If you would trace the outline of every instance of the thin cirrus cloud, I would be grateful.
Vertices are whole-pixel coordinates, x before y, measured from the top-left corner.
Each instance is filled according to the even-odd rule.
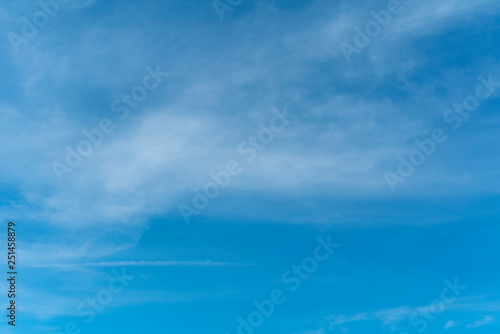
[[[395,195],[390,193],[383,176],[384,171],[397,168],[399,155],[406,155],[415,148],[414,139],[426,137],[436,127],[443,127],[443,111],[474,92],[479,74],[500,80],[500,66],[495,48],[498,3],[485,0],[402,1],[405,9],[348,65],[338,43],[353,42],[355,25],[361,27],[374,18],[369,13],[387,7],[387,1],[246,1],[220,22],[210,1],[80,1],[62,12],[16,57],[4,42],[0,68],[5,71],[5,87],[0,93],[0,138],[1,172],[3,189],[0,215],[20,220],[20,264],[26,269],[21,303],[27,317],[41,321],[36,328],[54,328],[58,315],[73,320],[77,305],[106,287],[109,272],[122,268],[138,278],[99,319],[117,329],[113,316],[128,319],[122,305],[141,305],[150,318],[137,330],[158,331],[147,327],[157,318],[163,331],[189,330],[194,312],[208,333],[224,332],[253,300],[266,298],[271,282],[278,284],[282,264],[299,261],[306,234],[322,229],[336,229],[332,222],[346,225],[352,221],[365,223],[377,244],[368,249],[355,226],[347,228],[356,236],[343,255],[349,264],[354,261],[353,248],[363,253],[354,271],[328,273],[328,267],[304,285],[303,295],[329,298],[327,311],[324,303],[309,303],[312,316],[308,320],[302,308],[297,316],[276,312],[275,319],[286,333],[321,334],[363,327],[364,332],[401,328],[413,313],[426,310],[422,298],[429,286],[419,279],[425,273],[435,276],[437,267],[470,276],[472,289],[480,288],[493,269],[477,264],[494,263],[491,250],[480,251],[491,232],[483,234],[477,216],[496,212],[496,202],[483,208],[483,195],[498,195],[498,139],[497,92],[435,153]],[[221,170],[229,160],[242,159],[236,147],[269,123],[273,109],[285,108],[298,117],[238,175],[211,205],[197,224],[180,226],[177,205],[191,199],[193,188],[205,186],[211,172]],[[458,299],[435,324],[452,332],[459,318],[463,328],[486,330],[495,326],[498,301]],[[64,161],[66,145],[73,147],[84,138],[81,131],[95,128],[102,118],[112,118],[117,128],[60,184],[51,169],[52,161]],[[147,67],[158,65],[170,75],[123,121],[111,109],[111,103],[140,83]],[[19,28],[20,18],[38,8],[36,4],[12,3],[0,8],[3,32]],[[436,240],[433,228],[473,216],[474,230],[461,240],[457,229],[448,230],[434,250],[425,239]],[[394,222],[401,231],[409,224],[426,224],[425,236],[413,232],[400,238],[382,225]],[[363,292],[363,300],[346,310],[354,296],[342,282],[356,282],[355,292]],[[365,278],[360,273],[373,255],[378,270]],[[381,305],[380,286],[399,278],[405,285],[392,284]],[[184,270],[204,273],[180,278],[175,273]],[[417,296],[405,295],[408,285],[421,289]],[[387,244],[393,257],[375,256]],[[383,267],[385,263],[397,263],[397,273]],[[324,325],[309,331],[298,323]],[[190,295],[194,304],[172,305],[175,300],[186,302]],[[463,196],[455,206],[442,209],[458,196]],[[447,266],[435,262],[446,256]],[[244,294],[249,296],[247,305],[240,297]],[[420,261],[432,249],[432,256]],[[6,280],[0,287],[6,292]]]
[[[458,321],[450,320],[445,323],[444,331],[445,330],[447,330],[454,327],[458,326],[461,323]]]
[[[406,139],[425,132],[425,128],[418,119],[406,118],[401,112],[402,106],[383,106],[383,101],[371,100],[365,101],[365,106],[357,109],[349,106],[354,98],[349,94],[335,96],[338,101],[344,96],[345,104],[331,103],[326,112],[335,113],[339,108],[341,120],[349,124],[345,127],[338,126],[341,122],[330,122],[331,127],[323,130],[319,124],[320,119],[298,120],[295,128],[290,130],[294,136],[286,148],[281,147],[277,155],[265,157],[276,160],[271,163],[277,168],[272,169],[256,164],[251,168],[251,180],[246,185],[258,184],[269,178],[277,180],[274,184],[285,191],[292,182],[286,179],[279,183],[280,176],[296,175],[295,179],[301,179],[302,185],[309,181],[313,184],[320,180],[314,180],[315,175],[327,175],[321,180],[334,186],[336,182],[346,183],[350,178],[345,175],[348,169],[353,175],[352,181],[357,187],[375,182],[382,192],[386,190],[380,175],[382,170],[376,167],[383,163],[391,161],[399,150],[404,152]],[[92,192],[86,184],[90,181],[97,181],[97,186],[104,185],[108,191],[113,192],[129,187],[144,190],[145,202],[156,196],[155,189],[148,195],[149,182],[145,176],[156,175],[173,179],[183,182],[190,180],[177,177],[184,169],[177,163],[172,164],[171,159],[178,159],[180,155],[189,157],[192,162],[187,165],[189,170],[200,165],[195,162],[203,159],[205,168],[200,168],[190,175],[200,180],[209,172],[211,166],[206,164],[205,156],[195,152],[189,152],[187,148],[193,147],[193,131],[181,133],[172,128],[165,128],[165,136],[157,136],[154,131],[149,135],[141,135],[143,125],[156,119],[150,108],[146,108],[142,113],[144,117],[136,117],[126,126],[131,127],[131,131],[126,133],[114,133],[107,143],[100,147],[100,151],[90,158],[91,162],[82,166],[80,170],[67,177],[78,180],[79,193],[84,197]],[[71,198],[66,189],[62,190],[55,185],[51,185],[55,190],[52,198],[46,201],[46,206],[41,209],[45,214],[51,212],[49,221],[64,221],[66,216],[57,214],[64,208],[73,211],[72,216],[86,213],[68,204],[65,198]],[[273,77],[274,72],[271,67],[259,65],[259,71],[248,71],[248,62],[231,68],[231,76],[226,78],[238,78],[238,85],[244,85],[261,78]],[[107,196],[111,201],[98,211],[103,213],[102,220],[123,220],[124,216],[145,212],[141,203],[132,206],[119,204],[111,200],[111,196]],[[485,2],[469,5],[449,1],[439,5],[439,15],[428,17],[433,22],[440,22],[451,17],[459,17],[468,13],[467,9],[483,6]],[[206,155],[214,158],[212,167],[219,161],[225,162],[228,150],[240,140],[232,134],[223,134],[224,138],[206,151]],[[323,145],[323,149],[308,154],[300,149],[299,142],[314,143],[317,138],[325,138],[324,144],[328,142],[338,152],[332,152]],[[359,114],[359,110],[368,110],[388,110],[386,122],[374,122],[371,114],[363,115],[365,118],[351,119],[352,115]],[[355,138],[354,146],[358,148],[357,155],[349,156],[334,146],[348,138]],[[209,126],[204,133],[208,137],[221,137],[220,127],[211,125],[223,124],[219,117],[212,115],[208,121]],[[379,138],[382,133],[387,140],[371,151],[365,152],[359,150],[365,143],[373,138]],[[172,193],[172,201],[160,200],[156,207],[160,210],[175,206],[178,196],[180,192]],[[301,108],[302,101],[291,100],[289,108],[296,109],[306,117],[311,110]],[[426,11],[431,4],[426,3],[416,6],[420,11],[404,12],[410,17]],[[179,106],[190,102],[191,96],[184,94],[180,94],[185,100],[169,102]],[[217,79],[218,85],[215,90],[223,93],[229,85]],[[49,180],[53,177],[51,170],[45,165],[40,170]],[[309,61],[311,57],[305,56],[296,60],[299,69],[304,70],[300,65]],[[265,55],[250,52],[247,58],[259,61]],[[50,129],[50,133],[64,133],[68,126],[63,124],[57,129]],[[234,133],[249,133],[248,127],[238,125]],[[176,143],[177,139],[183,145],[171,146],[167,152],[162,142]],[[202,92],[207,96],[218,96],[205,85]],[[148,162],[154,156],[158,156],[159,161],[151,161],[150,165],[154,166],[153,174],[148,167]],[[50,158],[64,158],[64,150],[58,150],[59,156],[54,155]],[[96,39],[85,38],[85,50],[89,49],[88,44]],[[242,52],[236,50],[231,58],[238,59]],[[173,119],[178,118],[182,124],[190,120],[172,115]],[[71,143],[74,139],[68,138],[55,141]],[[48,54],[41,59],[50,63],[51,56]],[[182,110],[178,109],[173,112],[190,113],[188,109]],[[330,175],[321,169],[323,165],[331,171]],[[187,73],[193,80],[197,78],[196,73]],[[367,179],[360,181],[359,175],[368,175]],[[103,172],[107,173],[104,179],[98,179]],[[37,73],[32,69],[26,69],[26,73]],[[222,67],[221,72],[217,73],[217,77],[226,72]],[[124,152],[122,156],[125,162],[120,162],[120,152]],[[253,16],[249,16],[246,20],[250,23]],[[306,164],[311,161],[317,161],[317,164]],[[197,76],[207,76],[208,71]],[[394,118],[394,126],[390,122],[390,118]],[[36,135],[46,137],[45,132]],[[108,57],[105,53],[97,57]],[[185,91],[192,91],[188,85]],[[30,157],[37,158],[36,152]],[[268,104],[268,109],[276,106]],[[120,210],[125,214],[115,214]],[[288,38],[290,42],[298,39]],[[314,46],[308,50],[317,50]],[[411,129],[406,132],[399,129]],[[286,159],[280,161],[280,155]],[[106,35],[102,30],[99,35]],[[78,133],[78,125],[74,130]],[[149,152],[148,156],[144,156],[145,152]],[[353,149],[345,148],[346,152]],[[39,63],[38,68],[44,68]],[[292,170],[296,165],[298,170]],[[230,84],[236,83],[231,79]],[[135,41],[137,36],[131,37]],[[176,99],[169,95],[169,99]],[[463,80],[452,80],[459,82]]]
[[[467,328],[470,329],[486,326],[491,324],[497,319],[493,316],[484,316],[483,318],[467,325]]]
[[[244,266],[247,264],[218,262],[210,261],[116,261],[112,262],[103,262],[85,263],[81,263],[37,264],[32,265],[33,268],[68,268],[91,267],[135,267],[139,266],[144,267],[212,267],[235,266]]]

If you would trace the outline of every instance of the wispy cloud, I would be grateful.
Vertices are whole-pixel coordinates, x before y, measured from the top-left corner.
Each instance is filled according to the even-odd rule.
[[[343,324],[371,320],[377,320],[381,321],[383,325],[395,325],[408,319],[411,315],[420,312],[430,313],[433,309],[429,306],[416,307],[404,306],[400,306],[371,312],[365,312],[352,315],[341,315],[328,317],[330,328]],[[470,296],[459,298],[452,304],[447,305],[447,310],[457,312],[497,311],[499,306],[497,301],[487,301],[483,300],[484,296]],[[491,316],[485,316],[484,318],[472,324],[468,324],[468,328],[483,326],[495,321],[495,318]],[[445,325],[445,329],[453,327],[459,324],[459,322],[453,321],[448,321]]]
[[[467,328],[470,329],[484,326],[488,325],[492,323],[496,320],[496,318],[492,316],[485,316],[483,319],[476,321],[467,325]]]
[[[320,329],[318,330],[310,330],[299,333],[293,333],[296,334],[325,334],[324,329]]]
[[[333,316],[330,322],[330,328],[334,327],[333,326],[351,322],[353,322],[370,319],[366,313],[361,313],[363,314],[359,314],[352,316],[347,316],[343,315],[339,316]]]
[[[397,307],[374,312],[360,313],[355,315],[349,316],[343,315],[330,317],[330,329],[332,329],[336,326],[348,323],[371,320],[377,320],[381,321],[385,325],[393,325],[399,323],[410,316],[413,313],[425,308],[421,308],[415,307],[414,308],[406,306]]]
[[[459,321],[449,320],[451,321],[447,321],[445,324],[444,330],[447,330],[460,324],[460,322]]]
[[[116,261],[112,262],[102,262],[82,263],[36,264],[31,265],[31,267],[36,268],[69,268],[78,267],[76,268],[85,267],[117,267],[138,266],[161,267],[210,267],[233,266],[244,266],[249,264],[230,263],[209,261]]]

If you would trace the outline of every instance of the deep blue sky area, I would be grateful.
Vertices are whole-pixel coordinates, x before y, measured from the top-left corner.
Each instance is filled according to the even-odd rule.
[[[274,0],[159,1],[46,0],[7,3],[0,5],[0,71],[3,77],[0,92],[0,207],[1,213],[0,258],[7,259],[7,222],[16,222],[16,326],[7,323],[8,281],[0,279],[0,334],[156,333],[285,334],[403,333],[497,334],[500,330],[499,208],[500,4],[491,0],[286,1]]]

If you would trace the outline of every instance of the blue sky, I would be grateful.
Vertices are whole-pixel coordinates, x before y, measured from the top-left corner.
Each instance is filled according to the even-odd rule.
[[[1,212],[4,222],[16,220],[18,231],[18,315],[16,329],[1,321],[0,333],[136,333],[140,332],[329,334],[334,333],[495,333],[500,331],[499,249],[499,164],[500,47],[500,4],[493,0],[392,1],[301,1],[295,0],[221,1],[232,9],[219,16],[211,1],[120,1],[72,0],[56,7],[34,37],[23,36],[23,26],[42,10],[37,2],[2,3],[0,25],[4,37],[0,47],[0,68],[3,80],[0,92]],[[341,245],[293,289],[283,276],[315,256],[319,238]],[[277,289],[287,298],[257,327],[238,328],[241,317],[245,322],[256,309],[254,302],[268,300]],[[241,169],[215,195],[197,208],[193,201],[213,180],[211,174],[225,172],[232,161]],[[371,38],[367,47],[356,47],[356,34],[374,22],[372,11],[386,13],[397,5],[398,10]],[[67,164],[67,150],[84,150],[85,132],[97,129],[102,134],[74,167]],[[251,149],[252,138],[260,140],[252,160],[240,150]],[[128,105],[124,97],[142,92],[148,96]],[[344,42],[359,50],[346,58],[341,47]],[[6,256],[5,236],[2,232],[0,253]],[[180,205],[191,209],[187,224]],[[107,301],[92,308],[88,299]],[[53,164],[66,168],[59,178]],[[434,131],[441,131],[442,141],[433,140]],[[7,281],[1,280],[0,291],[7,291]],[[470,102],[469,111],[455,107]],[[387,172],[398,180],[390,186]],[[427,143],[428,154],[416,142]],[[281,120],[281,131],[271,130]],[[11,43],[15,33],[22,42]]]

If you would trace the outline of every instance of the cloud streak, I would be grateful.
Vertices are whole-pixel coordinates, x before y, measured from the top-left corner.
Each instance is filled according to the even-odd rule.
[[[495,317],[491,316],[485,316],[483,319],[476,321],[467,325],[467,328],[470,329],[486,326],[492,324],[496,319]]]
[[[135,267],[139,266],[144,267],[214,267],[237,266],[248,266],[249,264],[207,261],[114,261],[112,262],[102,262],[80,263],[66,263],[44,264],[32,264],[31,267],[36,268],[69,268],[92,267]]]

